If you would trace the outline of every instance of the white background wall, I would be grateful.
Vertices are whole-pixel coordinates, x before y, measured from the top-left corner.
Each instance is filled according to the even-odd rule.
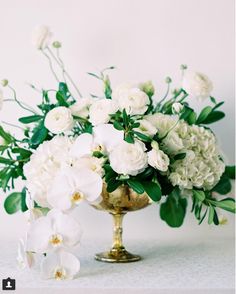
[[[180,79],[179,64],[188,64],[190,69],[197,70],[207,74],[214,83],[214,90],[213,94],[218,101],[226,100],[223,110],[228,114],[225,120],[214,124],[213,128],[218,137],[229,163],[233,163],[234,157],[234,0],[228,0],[87,0],[50,0],[20,0],[0,0],[0,79],[7,78],[16,89],[21,99],[33,105],[41,100],[36,93],[27,87],[26,82],[30,82],[40,87],[51,88],[56,86],[45,59],[39,52],[32,47],[30,42],[32,29],[39,24],[48,24],[54,33],[55,39],[63,42],[62,55],[70,72],[84,94],[101,92],[100,84],[85,73],[89,71],[95,71],[111,65],[117,66],[117,70],[113,72],[111,76],[113,85],[126,81],[144,81],[152,79],[156,87],[157,99],[161,97],[165,91],[164,77],[170,75],[178,86]],[[191,214],[182,228],[177,230],[170,229],[159,219],[158,208],[154,206],[142,211],[128,215],[126,223],[126,235],[130,232],[135,236],[161,235],[166,234],[174,237],[181,236],[203,236],[208,238],[213,234],[225,237],[233,234],[233,216],[228,226],[216,228],[205,225],[199,227]],[[102,229],[108,237],[110,227],[109,216],[98,212],[89,207],[82,205],[78,212],[87,235],[93,234],[98,235]],[[0,203],[0,225],[1,237],[14,239],[23,234],[21,231],[25,224],[23,216],[19,214],[12,216],[6,215],[1,207],[5,196],[1,192]],[[4,109],[0,114],[1,119],[14,123],[22,113],[12,105],[4,105]],[[195,101],[191,101],[193,107],[200,109],[207,103],[200,104]],[[5,97],[9,98],[10,92],[4,91]]]

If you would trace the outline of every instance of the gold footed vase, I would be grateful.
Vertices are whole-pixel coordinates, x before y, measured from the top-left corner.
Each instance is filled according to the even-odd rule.
[[[104,184],[102,195],[102,201],[98,204],[92,204],[92,206],[99,210],[106,211],[112,215],[113,219],[114,228],[113,229],[113,242],[112,247],[109,251],[95,254],[95,259],[99,261],[114,263],[119,263],[132,262],[140,260],[142,258],[138,255],[132,254],[126,250],[123,244],[122,237],[123,230],[122,223],[124,215],[128,212],[133,211],[139,210],[146,207],[152,202],[146,193],[141,194],[135,193],[132,189],[125,185],[119,187],[114,191],[112,193],[108,193],[106,189],[106,184]]]

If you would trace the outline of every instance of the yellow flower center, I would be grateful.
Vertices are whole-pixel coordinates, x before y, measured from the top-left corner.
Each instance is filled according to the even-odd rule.
[[[63,239],[61,235],[57,234],[53,234],[55,235],[52,235],[50,239],[50,243],[54,246],[58,246],[62,243]]]
[[[63,268],[59,268],[55,270],[54,274],[54,278],[57,280],[61,280],[66,278],[66,273],[64,269]]]
[[[83,193],[79,192],[76,192],[72,195],[71,200],[74,204],[77,204],[84,198]]]

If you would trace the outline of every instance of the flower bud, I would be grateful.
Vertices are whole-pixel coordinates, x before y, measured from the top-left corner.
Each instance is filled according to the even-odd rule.
[[[149,97],[152,97],[154,94],[155,93],[155,89],[153,85],[152,81],[147,81],[147,82],[140,84],[140,90],[141,90],[146,93]]]
[[[176,102],[172,104],[172,110],[173,114],[177,114],[181,113],[184,107],[181,103],[177,102]]]
[[[52,44],[53,47],[58,49],[59,48],[63,47],[62,46],[60,42],[58,41],[54,41]]]
[[[172,79],[170,77],[166,77],[165,82],[168,84],[172,82]]]
[[[3,79],[1,82],[1,84],[4,88],[5,87],[8,85],[8,80],[7,79]]]
[[[153,140],[151,143],[151,147],[156,150],[159,150],[159,146],[157,142]]]
[[[182,70],[186,70],[187,69],[187,65],[183,64],[180,66],[181,71]]]

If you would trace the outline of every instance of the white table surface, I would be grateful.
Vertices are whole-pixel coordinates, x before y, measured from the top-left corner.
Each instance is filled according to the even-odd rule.
[[[93,258],[94,253],[102,251],[107,248],[109,244],[109,240],[85,239],[77,252],[81,262],[81,270],[78,278],[71,281],[64,281],[42,280],[37,269],[29,270],[18,270],[16,264],[16,242],[7,242],[2,239],[0,254],[0,279],[9,277],[16,279],[16,290],[9,293],[66,293],[71,293],[88,294],[93,293],[100,294],[107,293],[118,294],[122,293],[149,294],[180,294],[195,293],[208,294],[213,293],[218,294],[234,293],[234,240],[230,239],[224,240],[217,238],[209,240],[193,240],[195,239],[184,240],[146,239],[142,241],[138,240],[127,240],[128,249],[134,253],[140,254],[143,258],[142,261],[125,264],[112,264],[95,261]]]

